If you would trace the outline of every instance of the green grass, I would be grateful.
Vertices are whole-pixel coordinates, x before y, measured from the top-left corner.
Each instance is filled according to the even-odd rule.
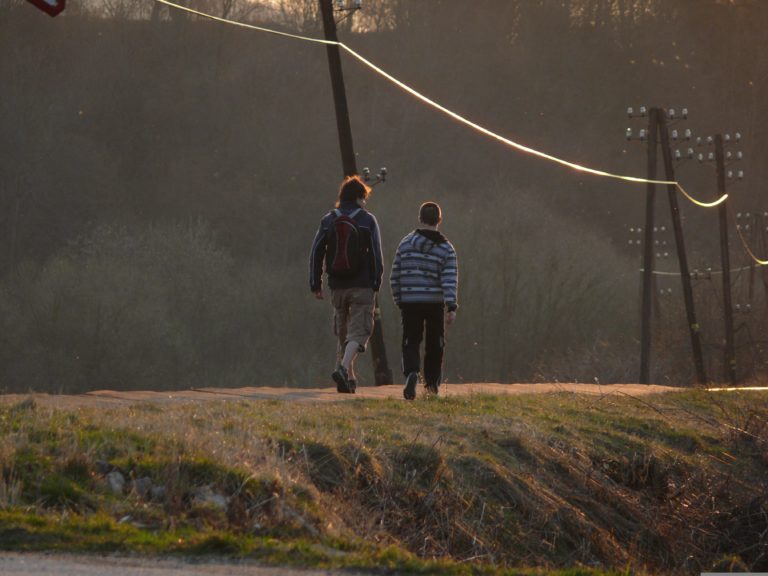
[[[0,407],[0,549],[13,550],[115,551],[148,554],[214,555],[301,566],[391,571],[418,574],[506,574],[538,572],[572,574],[704,571],[727,560],[754,570],[764,569],[766,492],[768,465],[768,402],[762,393],[711,394],[693,391],[642,398],[559,394],[499,397],[486,396],[433,398],[413,402],[360,400],[342,403],[317,404],[264,401],[155,406],[147,405],[108,409],[46,410],[29,403]],[[105,478],[106,470],[119,470],[129,484],[123,493],[112,493]],[[131,482],[146,479],[163,493],[153,496],[139,491]],[[205,493],[227,499],[224,507],[204,499]],[[746,521],[754,530],[739,532]]]

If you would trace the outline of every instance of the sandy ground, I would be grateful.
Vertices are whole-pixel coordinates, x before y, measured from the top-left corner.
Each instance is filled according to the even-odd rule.
[[[271,400],[309,402],[351,401],[358,399],[383,399],[390,398],[402,400],[402,385],[377,386],[359,387],[354,395],[336,393],[336,388],[292,388],[284,387],[204,388],[162,392],[148,391],[124,391],[101,390],[75,395],[27,394],[16,394],[0,395],[0,403],[13,404],[32,398],[40,406],[56,408],[69,408],[125,405],[137,403],[184,403],[214,401]],[[443,384],[439,394],[449,397],[483,394],[497,395],[508,394],[552,393],[561,392],[595,395],[623,394],[637,396],[674,391],[679,389],[659,385],[619,384],[605,385],[587,384],[542,383],[532,384],[466,383],[462,384]],[[420,391],[418,401],[424,394]]]

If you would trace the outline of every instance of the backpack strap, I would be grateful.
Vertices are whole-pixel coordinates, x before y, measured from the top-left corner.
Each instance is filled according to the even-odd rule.
[[[361,208],[357,208],[347,216],[352,219],[356,218],[357,215],[363,211],[363,209]],[[343,213],[337,208],[333,210],[329,213],[335,215],[335,217],[339,217],[343,215]]]

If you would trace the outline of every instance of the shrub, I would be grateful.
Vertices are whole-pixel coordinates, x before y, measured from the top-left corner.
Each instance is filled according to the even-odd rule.
[[[237,330],[241,311],[240,288],[234,276],[232,259],[216,246],[211,232],[203,225],[154,227],[137,233],[120,227],[100,227],[40,267],[24,266],[16,278],[8,278],[0,293],[0,305],[9,350],[3,359],[6,386],[16,390],[29,388],[73,392],[97,388],[163,388],[204,384],[211,373],[226,371],[227,365],[245,351]]]

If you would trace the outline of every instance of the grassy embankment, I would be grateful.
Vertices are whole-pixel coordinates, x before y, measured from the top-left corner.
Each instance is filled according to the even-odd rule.
[[[389,570],[404,573],[490,574],[529,571],[694,573],[715,567],[739,566],[768,571],[768,397],[763,393],[710,394],[693,391],[643,398],[550,394],[534,396],[435,398],[413,402],[360,400],[322,405],[268,401],[188,404],[161,407],[149,404],[110,409],[47,410],[28,402],[0,408],[0,548],[8,550],[53,550],[155,554],[213,554],[291,565]]]

